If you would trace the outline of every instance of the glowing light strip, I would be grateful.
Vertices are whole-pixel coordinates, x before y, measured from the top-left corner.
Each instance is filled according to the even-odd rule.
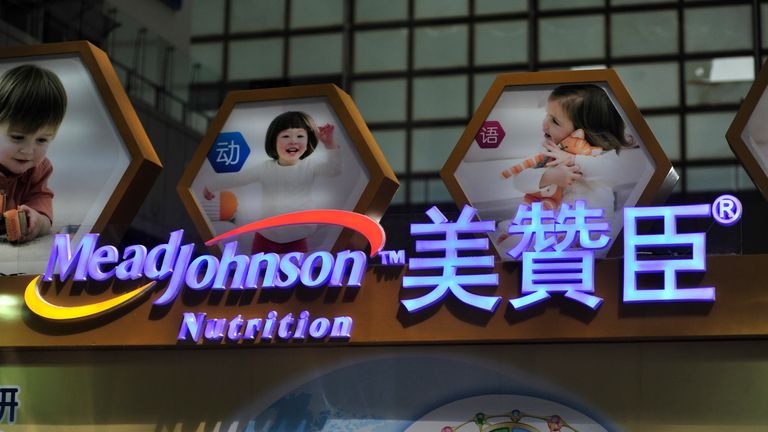
[[[385,242],[385,234],[382,226],[367,216],[357,213],[341,210],[307,210],[270,217],[257,221],[248,224],[215,237],[204,244],[209,246],[231,237],[273,227],[303,224],[315,224],[336,225],[355,230],[364,236],[371,245],[370,257],[374,257],[383,247]]]
[[[60,321],[73,320],[88,317],[107,312],[128,303],[137,298],[150,289],[155,285],[155,281],[151,282],[132,291],[109,300],[88,305],[69,307],[60,306],[52,304],[43,299],[38,290],[38,282],[42,276],[38,276],[29,283],[24,294],[26,305],[33,312],[39,316],[52,320]]]

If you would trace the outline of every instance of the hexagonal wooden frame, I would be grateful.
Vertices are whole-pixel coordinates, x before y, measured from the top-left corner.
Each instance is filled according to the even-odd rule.
[[[25,46],[7,47],[0,49],[0,60],[19,58],[77,54],[93,79],[104,104],[113,121],[118,132],[129,152],[131,161],[94,225],[92,232],[108,235],[104,241],[117,241],[124,230],[131,222],[142,204],[155,180],[162,169],[162,165],[117,75],[107,54],[87,41],[70,42]],[[104,232],[109,225],[110,231]]]
[[[226,97],[177,185],[177,190],[184,205],[202,237],[207,240],[213,237],[214,231],[201,212],[202,207],[192,192],[191,187],[218,135],[237,104],[321,97],[327,99],[348,135],[371,178],[352,211],[367,215],[378,222],[388,207],[399,185],[397,178],[389,165],[351,97],[341,89],[332,84],[312,85],[228,92]],[[350,242],[351,234],[345,230],[336,241],[336,249]]]
[[[768,200],[768,173],[761,167],[757,157],[753,154],[751,149],[742,138],[742,134],[746,127],[762,96],[768,88],[768,61],[762,67],[757,76],[753,84],[745,97],[738,111],[726,133],[726,139],[735,155],[739,160],[758,189],[762,194],[764,198]]]
[[[678,178],[670,161],[656,140],[652,132],[615,71],[609,68],[601,70],[564,71],[513,73],[498,75],[485,96],[440,172],[441,177],[459,208],[469,204],[469,200],[460,186],[455,174],[482,125],[507,87],[546,85],[604,83],[608,86],[642,141],[656,168],[635,206],[644,206],[662,203],[671,192]],[[617,256],[621,249],[618,245],[621,235],[620,231],[611,248],[608,256]]]

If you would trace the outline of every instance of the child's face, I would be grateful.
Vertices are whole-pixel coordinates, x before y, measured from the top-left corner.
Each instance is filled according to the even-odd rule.
[[[54,139],[56,132],[56,128],[52,126],[46,126],[32,133],[25,133],[6,122],[0,123],[0,164],[14,174],[21,174],[30,169],[38,165],[44,158],[47,152],[50,142]]]
[[[546,112],[546,116],[543,122],[542,127],[544,134],[546,140],[553,144],[558,144],[576,130],[573,123],[564,110],[559,102],[550,100],[547,104]]]
[[[283,166],[294,165],[298,162],[307,149],[308,138],[308,134],[306,130],[302,128],[292,128],[281,131],[277,136],[277,140],[276,145],[278,157],[278,163]]]

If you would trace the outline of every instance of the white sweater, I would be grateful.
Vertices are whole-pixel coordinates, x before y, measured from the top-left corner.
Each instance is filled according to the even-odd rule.
[[[320,154],[313,154],[291,166],[282,166],[275,160],[266,160],[260,163],[257,168],[242,172],[235,176],[225,176],[226,180],[216,183],[216,190],[239,187],[256,182],[260,183],[262,190],[260,201],[261,217],[264,218],[292,212],[315,208],[313,197],[313,184],[316,177],[332,177],[338,175],[341,171],[341,159],[335,149],[326,150]],[[298,225],[276,228],[260,231],[262,235],[272,241],[279,243],[286,243],[308,237],[313,234],[316,229],[315,225]]]

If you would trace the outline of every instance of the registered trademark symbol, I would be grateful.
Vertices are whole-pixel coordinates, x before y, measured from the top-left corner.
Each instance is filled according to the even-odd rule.
[[[741,202],[735,197],[731,195],[722,195],[716,199],[712,205],[711,210],[713,218],[721,225],[728,226],[732,225],[739,221],[742,215],[743,210]]]

